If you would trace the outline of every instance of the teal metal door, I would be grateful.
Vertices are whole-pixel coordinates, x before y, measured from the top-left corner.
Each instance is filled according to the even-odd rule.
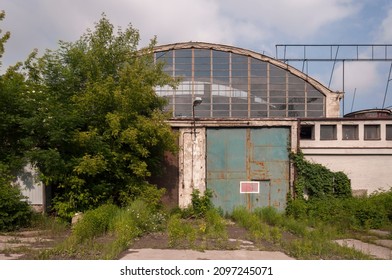
[[[281,211],[285,206],[287,192],[289,188],[289,156],[288,154],[290,129],[285,127],[266,127],[264,128],[227,128],[207,129],[207,187],[213,191],[213,202],[216,207],[220,207],[225,213],[231,213],[236,206],[244,206],[251,210],[260,207],[272,206]]]

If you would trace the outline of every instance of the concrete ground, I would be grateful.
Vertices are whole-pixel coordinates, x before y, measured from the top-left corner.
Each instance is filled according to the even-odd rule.
[[[291,260],[292,258],[282,252],[276,251],[260,251],[256,249],[250,241],[240,240],[233,240],[241,243],[240,250],[208,250],[204,251],[161,249],[153,249],[147,248],[129,249],[122,254],[121,260],[218,260]],[[45,244],[50,243],[52,240],[43,237],[42,233],[29,231],[20,233],[17,235],[0,235],[0,260],[23,259],[23,247],[40,248],[47,246]],[[378,231],[370,231],[368,236],[362,240],[370,240],[366,242],[355,239],[344,239],[334,241],[343,246],[348,246],[372,256],[377,259],[392,260],[392,239],[390,239],[390,232]]]
[[[207,250],[202,252],[191,250],[182,250],[160,249],[128,249],[125,253],[119,260],[162,260],[160,259],[169,260],[292,260],[294,259],[281,252],[271,251],[236,250]]]

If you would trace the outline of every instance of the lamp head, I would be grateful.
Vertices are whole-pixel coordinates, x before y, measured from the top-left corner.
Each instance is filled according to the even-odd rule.
[[[202,102],[202,98],[200,97],[196,97],[193,102],[193,106],[197,106],[201,104]]]

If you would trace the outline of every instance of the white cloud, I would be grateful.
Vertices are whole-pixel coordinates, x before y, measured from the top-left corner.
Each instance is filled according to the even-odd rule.
[[[380,36],[380,41],[387,43],[391,43],[392,39],[392,27],[391,29],[392,23],[392,7],[390,7],[387,14],[386,18],[382,21],[379,38]]]
[[[384,77],[386,64],[373,62],[346,62],[344,66],[344,78],[345,104],[346,114],[351,108],[354,96],[354,92],[356,92],[355,98],[354,111],[356,110],[374,108],[380,108],[382,105],[386,82],[387,77]],[[342,91],[343,87],[343,66],[341,62],[335,69],[331,86],[331,89]]]
[[[323,32],[322,28],[329,24],[346,18],[358,12],[359,6],[355,1],[349,0],[333,0],[329,1],[321,0],[281,0],[267,1],[250,0],[244,1],[228,0],[222,8],[227,15],[237,20],[246,19],[254,23],[261,30],[267,31],[272,37],[274,32],[279,32],[287,36],[298,39],[302,39],[308,36],[314,35],[318,32]]]
[[[374,88],[374,85],[382,83],[379,72],[379,65],[374,62],[345,62],[344,69],[344,86],[346,91],[354,90],[356,88],[362,92],[366,92],[370,89]],[[331,86],[332,89],[342,90],[343,82],[343,64],[339,63],[338,67],[335,68],[334,74]]]
[[[147,43],[153,36],[157,34],[159,43],[172,43],[182,41],[207,41],[211,42],[242,45],[243,47],[255,44],[259,45],[271,42],[277,32],[291,37],[300,39],[315,34],[328,24],[340,20],[353,14],[357,9],[352,0],[333,0],[329,1],[321,0],[272,0],[268,1],[250,0],[239,1],[235,0],[168,0],[164,1],[148,0],[115,0],[111,1],[101,0],[32,0],[28,1],[20,0],[6,1],[2,9],[6,10],[6,22],[5,27],[11,29],[13,38],[9,44],[21,50],[25,48],[27,36],[29,41],[30,51],[33,47],[44,48],[54,48],[59,40],[75,40],[89,27],[100,18],[102,12],[106,13],[113,25],[125,27],[131,22],[135,28],[140,30],[143,45]]]

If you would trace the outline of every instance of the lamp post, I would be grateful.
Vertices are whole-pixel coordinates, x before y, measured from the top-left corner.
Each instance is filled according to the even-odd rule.
[[[202,102],[202,98],[198,97],[196,97],[193,102],[192,107],[192,118],[194,122],[195,120],[195,107],[201,104]]]
[[[192,158],[191,167],[191,185],[192,191],[194,188],[194,176],[193,172],[194,166],[194,154],[196,138],[196,134],[195,117],[195,107],[200,105],[202,102],[202,98],[198,97],[196,97],[193,102],[192,105],[192,114],[193,130],[191,130],[192,144],[192,149],[191,160]],[[194,133],[194,138],[193,136]]]

